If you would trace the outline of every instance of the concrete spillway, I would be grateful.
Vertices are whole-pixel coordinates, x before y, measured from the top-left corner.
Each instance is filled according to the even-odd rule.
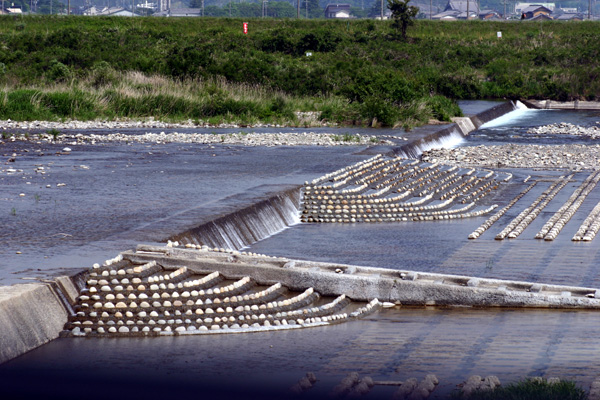
[[[416,129],[405,136],[408,141],[408,143],[393,150],[393,154],[408,158],[416,158],[424,152],[432,149],[441,147],[446,148],[454,147],[460,144],[469,133],[477,129],[486,123],[515,110],[526,108],[522,103],[509,101],[502,103],[474,115],[461,118],[456,118],[454,123],[431,132],[426,130],[422,130]]]
[[[263,200],[214,219],[199,226],[173,236],[169,239],[184,244],[194,244],[207,245],[213,248],[222,248],[239,250],[251,244],[275,234],[290,226],[299,223],[300,193],[300,188],[294,188],[272,195]]]

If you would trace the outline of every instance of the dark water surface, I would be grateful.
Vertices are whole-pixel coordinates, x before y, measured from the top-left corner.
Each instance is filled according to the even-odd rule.
[[[65,393],[91,398],[124,397],[164,398],[174,396],[209,398],[286,398],[288,388],[310,370],[321,380],[305,398],[325,397],[346,372],[354,371],[382,380],[399,380],[434,373],[442,380],[436,396],[443,398],[470,375],[498,375],[503,383],[531,376],[572,378],[585,388],[600,374],[599,313],[588,311],[396,308],[356,321],[330,327],[262,334],[118,339],[59,339],[0,366],[1,392],[10,397],[42,395],[48,398],[64,397]],[[16,145],[0,148],[3,153],[21,152],[13,168],[24,169],[24,174],[0,174],[0,243],[0,284],[18,283],[23,277],[40,276],[67,268],[86,268],[141,242],[156,242],[255,196],[259,197],[273,188],[299,184],[365,158],[357,154],[365,148],[252,148],[194,145],[117,145],[73,147],[73,154],[64,157],[53,154],[64,146],[43,145],[46,156],[40,157]],[[467,235],[489,217],[447,222],[348,225],[332,224],[301,224],[253,245],[250,250],[273,255],[382,267],[600,287],[600,242],[574,243],[569,240],[600,197],[597,187],[553,243],[532,239],[541,226],[564,202],[587,175],[580,172],[517,240],[494,241],[494,236],[551,183],[541,182],[479,239],[469,242]],[[524,133],[531,126],[563,121],[591,125],[600,120],[597,113],[557,111],[521,111],[511,122],[474,132],[464,145],[491,143],[583,143],[587,139],[564,137],[537,138]],[[515,171],[515,179],[501,190],[494,202],[504,205],[525,188],[524,177],[556,178],[561,171]],[[390,398],[393,388],[378,389],[366,398]],[[35,172],[36,163],[48,168],[45,176]]]

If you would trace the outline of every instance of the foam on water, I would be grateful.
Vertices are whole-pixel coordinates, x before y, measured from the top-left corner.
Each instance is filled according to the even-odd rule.
[[[408,158],[416,158],[425,152],[435,148],[442,148],[449,149],[457,147],[463,144],[465,140],[464,136],[456,129],[453,129],[449,135],[442,136],[434,138],[425,142],[420,142],[410,147],[404,147],[403,150],[398,153],[398,155]]]
[[[515,109],[512,111],[502,116],[492,120],[480,126],[479,129],[499,128],[505,126],[516,126],[520,124],[523,120],[528,120],[534,118],[536,114],[542,113],[547,110],[540,110],[530,109],[521,102],[517,100],[514,104]]]

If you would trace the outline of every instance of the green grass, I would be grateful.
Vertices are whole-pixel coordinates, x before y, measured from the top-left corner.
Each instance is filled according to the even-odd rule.
[[[418,21],[409,31],[409,40],[401,41],[389,21],[357,20],[346,21],[277,19],[250,19],[250,34],[242,34],[242,19],[218,18],[133,18],[41,16],[12,17],[0,15],[0,118],[19,120],[46,119],[144,118],[152,116],[167,121],[183,120],[251,123],[255,121],[295,124],[295,111],[320,111],[322,119],[337,124],[377,125],[410,127],[425,123],[431,118],[447,121],[460,114],[456,99],[523,98],[566,100],[595,100],[600,98],[600,22],[562,22]]]
[[[548,383],[544,381],[539,381],[529,379],[497,388],[491,391],[477,391],[469,396],[465,396],[461,393],[457,393],[452,397],[456,399],[483,400],[583,400],[587,399],[587,393],[571,381],[563,381],[556,383]]]

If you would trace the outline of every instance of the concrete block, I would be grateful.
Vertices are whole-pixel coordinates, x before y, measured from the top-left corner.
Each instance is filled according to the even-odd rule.
[[[7,361],[48,342],[58,337],[68,319],[67,311],[51,285],[38,283],[0,287],[0,363]]]

